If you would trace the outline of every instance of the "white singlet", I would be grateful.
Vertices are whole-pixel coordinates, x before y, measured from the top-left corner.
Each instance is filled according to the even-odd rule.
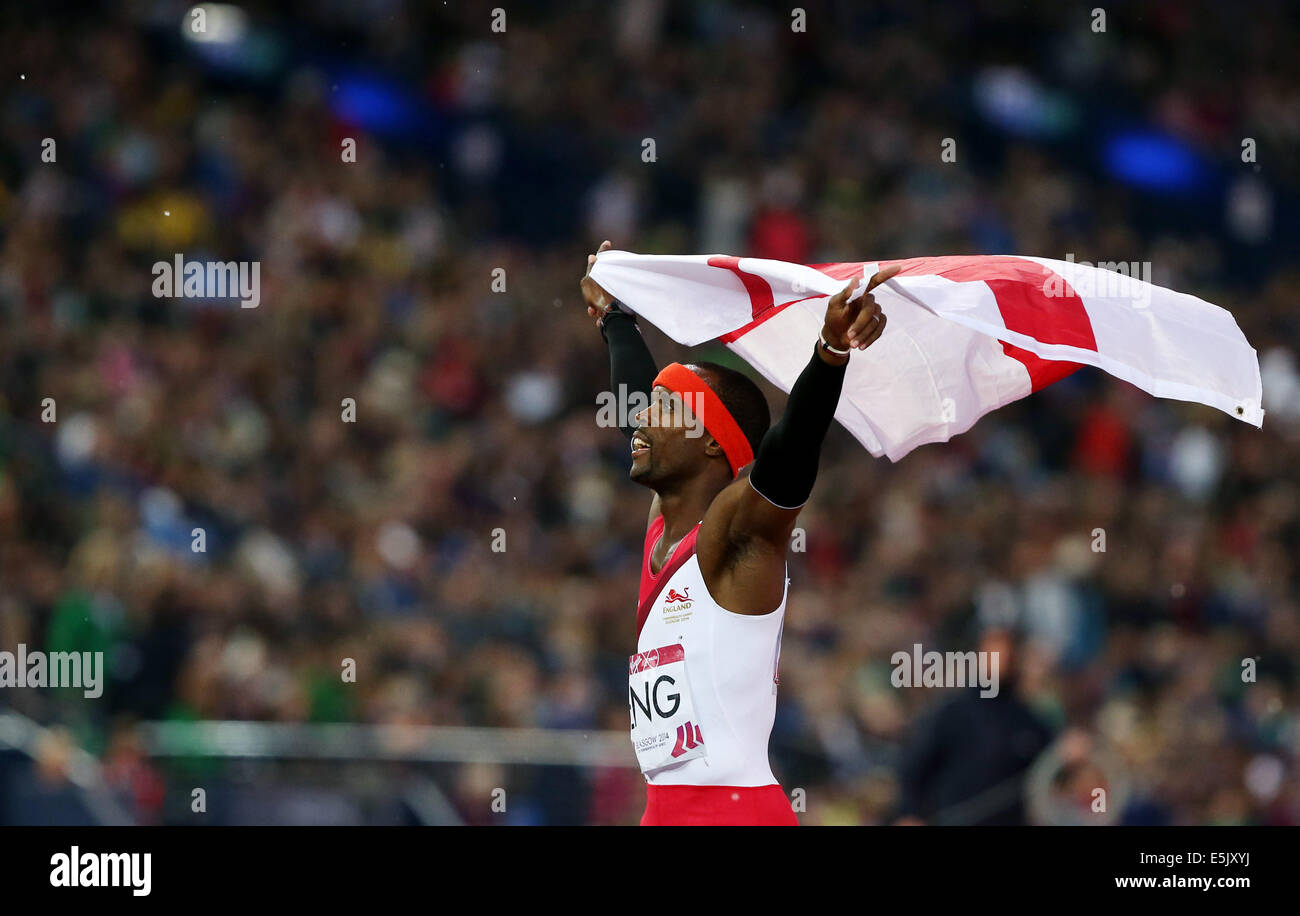
[[[722,608],[707,591],[695,552],[700,523],[676,546],[657,576],[651,573],[650,557],[665,528],[661,515],[650,524],[644,545],[638,620],[637,654],[629,659],[629,709],[632,720],[632,739],[647,782],[652,785],[737,786],[749,787],[770,786],[776,783],[768,758],[768,743],[775,716],[781,636],[789,582],[788,576],[779,608],[762,616],[741,615]]]

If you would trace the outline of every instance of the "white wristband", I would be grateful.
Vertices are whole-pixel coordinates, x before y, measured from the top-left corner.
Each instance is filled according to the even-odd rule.
[[[842,356],[846,356],[851,353],[851,349],[837,349],[831,346],[826,340],[824,336],[824,331],[819,331],[819,336],[820,346],[827,351],[835,355]]]

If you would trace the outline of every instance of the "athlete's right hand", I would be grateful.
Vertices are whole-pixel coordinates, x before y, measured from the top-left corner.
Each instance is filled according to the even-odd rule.
[[[590,272],[596,261],[596,254],[590,254],[587,260],[587,271],[580,284],[589,315],[596,319],[596,326],[601,328],[604,315],[614,301],[612,297],[590,277]],[[599,247],[597,254],[613,246],[611,241],[605,240]]]

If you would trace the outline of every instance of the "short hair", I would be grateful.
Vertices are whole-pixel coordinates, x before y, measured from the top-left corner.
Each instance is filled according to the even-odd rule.
[[[709,385],[740,428],[755,454],[770,425],[770,412],[766,397],[756,383],[743,373],[713,362],[698,362],[687,365],[694,370],[705,370],[714,376]]]

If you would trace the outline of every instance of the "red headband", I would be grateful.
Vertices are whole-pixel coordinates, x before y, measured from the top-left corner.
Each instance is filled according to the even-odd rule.
[[[719,397],[700,377],[680,363],[672,363],[662,369],[653,381],[653,386],[663,386],[680,395],[692,393],[691,405],[702,408],[696,412],[702,420],[705,428],[719,443],[730,464],[735,478],[741,468],[753,461],[753,453],[749,442]]]

